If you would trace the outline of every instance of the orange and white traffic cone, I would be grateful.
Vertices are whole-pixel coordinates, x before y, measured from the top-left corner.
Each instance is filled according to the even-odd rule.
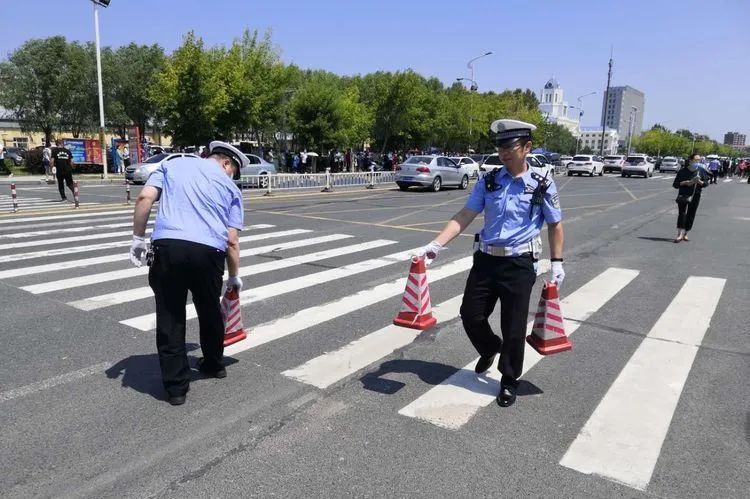
[[[413,257],[409,274],[406,284],[405,291],[403,296],[401,309],[393,321],[395,325],[422,330],[428,329],[438,322],[432,314],[429,288],[427,280],[424,257]]]
[[[224,347],[229,346],[244,339],[248,336],[243,329],[240,304],[239,293],[237,289],[233,287],[228,287],[222,298],[221,303],[222,316],[224,320],[225,328],[225,334],[223,343]]]
[[[559,301],[557,284],[553,282],[547,282],[544,287],[535,318],[532,333],[525,339],[539,354],[548,355],[573,349],[572,344],[565,333],[563,316]]]

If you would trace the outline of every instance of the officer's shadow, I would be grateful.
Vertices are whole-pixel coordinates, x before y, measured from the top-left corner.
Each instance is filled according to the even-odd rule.
[[[388,379],[383,376],[393,373],[409,373],[416,374],[422,382],[432,385],[438,385],[449,379],[451,384],[482,395],[496,396],[501,392],[500,382],[485,375],[478,375],[472,370],[460,369],[444,364],[419,360],[395,359],[382,363],[377,371],[365,374],[360,380],[365,389],[379,393],[390,395],[394,394],[404,387],[405,383]],[[520,396],[543,394],[542,390],[531,382],[521,379],[516,394]]]
[[[166,400],[166,393],[163,387],[158,357],[156,353],[141,355],[133,355],[120,361],[105,371],[108,378],[113,379],[121,378],[121,387],[132,389],[161,401]],[[191,368],[191,382],[207,378],[197,370],[197,358],[189,355],[188,357]],[[201,348],[197,343],[186,343],[187,352],[192,352]],[[225,365],[229,365],[238,361],[225,357]]]

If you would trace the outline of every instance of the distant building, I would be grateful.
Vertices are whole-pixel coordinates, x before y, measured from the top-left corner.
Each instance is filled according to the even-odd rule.
[[[724,137],[724,144],[729,145],[735,148],[740,149],[745,147],[746,135],[738,132],[727,132]]]
[[[644,93],[630,86],[621,86],[619,87],[610,87],[608,96],[604,93],[601,121],[601,125],[616,129],[618,133],[618,139],[621,145],[627,141],[631,125],[631,117],[634,116],[632,128],[632,134],[635,138],[642,132],[645,101],[645,97]],[[637,110],[634,112],[633,107]]]
[[[548,122],[555,123],[566,127],[575,137],[579,137],[579,124],[578,119],[572,119],[568,117],[569,106],[567,101],[564,100],[564,92],[557,80],[551,78],[545,85],[542,91],[540,100],[539,109]]]
[[[578,150],[581,151],[587,147],[591,149],[593,153],[598,154],[601,146],[602,136],[602,131],[600,127],[582,127]],[[617,154],[618,148],[618,143],[620,139],[618,131],[613,128],[606,128],[604,136],[604,155]]]

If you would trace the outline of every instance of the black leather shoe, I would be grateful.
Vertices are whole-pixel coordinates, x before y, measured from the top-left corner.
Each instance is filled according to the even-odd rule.
[[[477,374],[481,374],[487,371],[491,367],[495,357],[494,354],[488,357],[480,357],[475,366],[475,371]]]
[[[170,396],[168,397],[168,401],[171,405],[176,406],[184,404],[186,401],[186,396],[184,395],[181,395],[177,396]]]
[[[503,407],[507,407],[512,406],[516,399],[516,388],[506,385],[502,385],[500,394],[498,395],[496,400],[499,406]]]
[[[209,369],[205,367],[205,362],[204,358],[200,358],[197,364],[198,370],[207,376],[221,379],[226,378],[227,374],[226,369],[222,366],[218,369]]]

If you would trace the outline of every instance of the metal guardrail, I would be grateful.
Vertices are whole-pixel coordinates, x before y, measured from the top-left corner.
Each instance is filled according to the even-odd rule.
[[[307,189],[319,189],[323,192],[330,192],[339,187],[354,187],[361,186],[372,190],[377,185],[395,182],[395,175],[393,171],[378,172],[331,173],[328,168],[325,173],[303,174],[296,174],[280,173],[268,175],[243,175],[238,182],[242,187],[254,187],[266,190],[264,195],[270,195],[275,191]]]

